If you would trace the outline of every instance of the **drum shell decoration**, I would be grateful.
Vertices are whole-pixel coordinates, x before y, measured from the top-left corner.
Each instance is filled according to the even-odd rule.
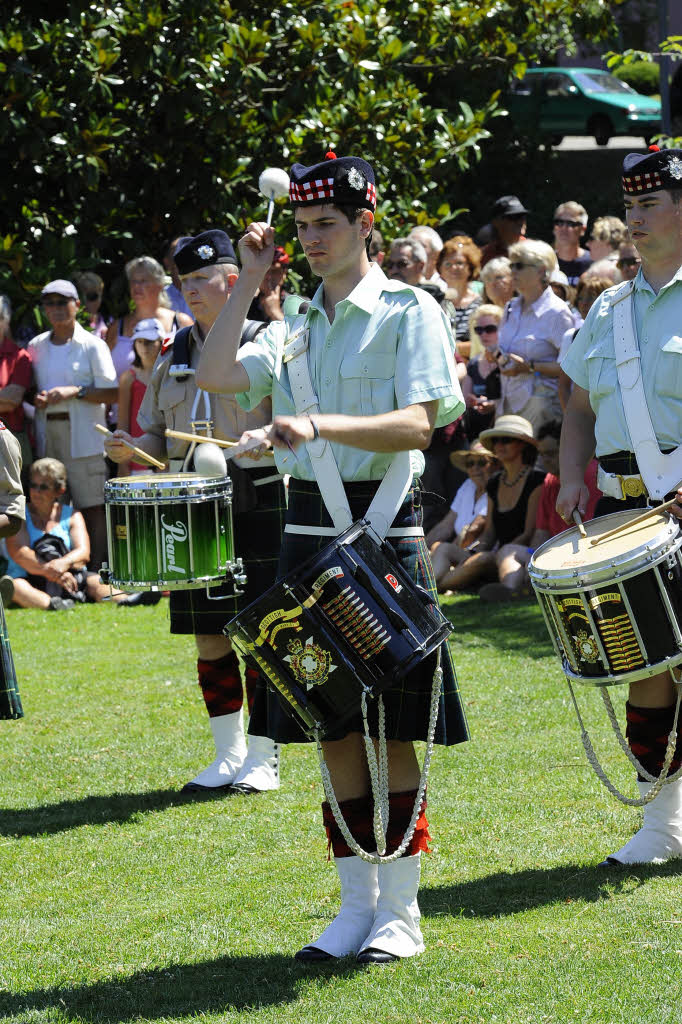
[[[104,495],[106,514],[109,562],[107,581],[117,588],[128,590],[155,587],[165,590],[203,588],[221,584],[235,563],[232,514],[232,483],[228,477],[205,477],[195,473],[168,474],[146,473],[111,479],[105,484]]]
[[[381,544],[367,524],[360,522],[350,527],[326,547],[262,595],[229,623],[225,630],[235,648],[260,669],[288,702],[290,712],[310,738],[323,737],[360,711],[362,692],[372,699],[411,670],[447,638],[453,628],[426,591],[416,585],[398,563],[389,545]]]
[[[663,512],[615,537],[593,545],[590,541],[641,515],[641,510],[625,510],[584,523],[588,538],[581,540],[575,527],[549,540],[534,552],[528,571],[557,655],[568,678],[587,685],[606,686],[627,683],[656,675],[682,662],[682,555],[682,537],[676,519]]]

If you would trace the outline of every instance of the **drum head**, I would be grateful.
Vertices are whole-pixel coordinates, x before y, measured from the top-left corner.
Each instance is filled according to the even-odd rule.
[[[592,520],[584,524],[587,536],[583,539],[575,526],[552,538],[535,551],[528,568],[532,582],[542,590],[543,580],[549,586],[564,580],[574,581],[582,577],[589,578],[607,572],[614,576],[620,576],[665,552],[679,536],[677,521],[666,512],[661,512],[613,537],[595,544],[592,541],[642,515],[642,510],[626,510]]]
[[[208,498],[231,496],[233,486],[229,477],[206,476],[195,472],[179,473],[163,473],[145,472],[129,476],[112,478],[105,483],[104,492],[105,503],[136,502],[162,502],[167,500],[196,501]]]

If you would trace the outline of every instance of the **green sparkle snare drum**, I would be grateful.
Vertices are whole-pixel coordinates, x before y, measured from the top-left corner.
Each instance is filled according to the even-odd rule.
[[[149,473],[111,479],[105,484],[104,495],[106,511],[109,564],[102,569],[102,579],[123,590],[136,590],[148,588],[167,590],[208,588],[225,582],[226,575],[232,575],[236,588],[245,582],[241,558],[235,558],[232,516],[232,483],[228,477],[208,477],[195,473]]]

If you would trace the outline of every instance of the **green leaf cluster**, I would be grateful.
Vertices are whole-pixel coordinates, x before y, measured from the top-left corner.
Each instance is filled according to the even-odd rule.
[[[596,38],[612,30],[611,14],[602,0],[525,0],[395,0],[381,7],[372,0],[287,0],[280,4],[218,0],[118,0],[58,3],[56,9],[28,0],[12,5],[0,30],[0,137],[6,157],[0,188],[6,235],[0,253],[0,284],[21,311],[29,311],[39,288],[48,278],[95,267],[110,281],[127,258],[148,250],[158,255],[166,238],[220,223],[234,236],[265,207],[256,185],[263,168],[321,159],[328,148],[368,155],[376,169],[379,188],[378,224],[389,238],[407,223],[442,223],[453,215],[445,195],[478,159],[496,124],[501,90],[532,61],[552,59],[558,46],[573,47],[576,34]],[[277,214],[283,238],[292,238],[288,212]],[[466,195],[453,205],[468,205]]]

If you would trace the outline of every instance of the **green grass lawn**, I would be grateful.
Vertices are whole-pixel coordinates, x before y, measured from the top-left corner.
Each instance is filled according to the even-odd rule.
[[[198,690],[192,640],[168,634],[167,604],[133,610],[91,605],[66,614],[10,611],[8,619],[26,719],[0,723],[2,788],[0,796],[0,1021],[22,1024],[88,1022],[295,1022],[359,1024],[478,1022],[513,1024],[678,1024],[682,1019],[682,909],[677,865],[604,871],[595,865],[636,830],[639,815],[610,798],[587,765],[565,683],[534,602],[492,608],[463,596],[445,604],[455,624],[454,653],[472,732],[472,743],[436,752],[430,782],[431,855],[424,858],[420,900],[427,951],[423,956],[383,968],[360,969],[351,961],[312,970],[293,963],[292,954],[322,930],[338,909],[337,875],[326,859],[316,756],[309,746],[285,748],[281,791],[257,797],[184,802],[177,790],[213,757],[205,714]],[[579,694],[602,762],[629,793],[636,787],[595,691],[581,688]],[[620,687],[612,696],[623,707]]]

